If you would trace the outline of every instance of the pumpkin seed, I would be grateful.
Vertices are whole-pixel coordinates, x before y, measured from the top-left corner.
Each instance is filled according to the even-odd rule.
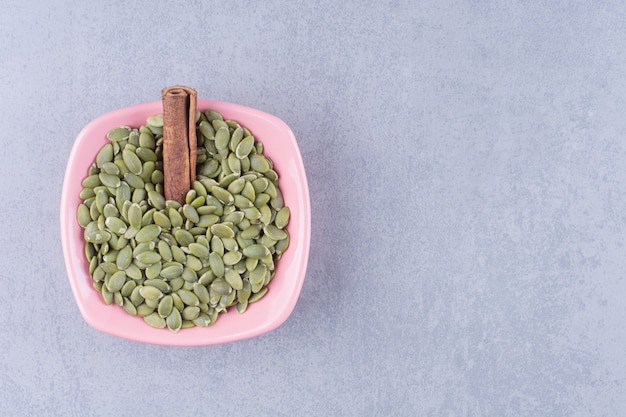
[[[162,230],[160,226],[153,224],[148,224],[140,229],[135,236],[135,241],[139,243],[148,242],[152,241],[158,237]]]
[[[127,228],[127,226],[125,222],[120,219],[116,217],[107,217],[105,221],[105,225],[114,233],[118,234],[122,234],[126,232]]]
[[[111,187],[116,188],[120,186],[121,182],[120,178],[116,175],[108,174],[104,172],[102,172],[99,174],[99,178],[102,184],[108,187]]]
[[[179,310],[174,308],[170,314],[165,320],[165,324],[166,324],[168,329],[173,332],[176,333],[180,330],[183,324],[183,321]]]
[[[81,204],[78,206],[77,215],[77,219],[80,226],[84,228],[92,221],[90,214],[89,209],[85,204]]]
[[[243,283],[241,276],[233,269],[227,269],[226,268],[224,277],[226,281],[233,289],[237,290],[242,289]]]
[[[161,279],[153,278],[155,279],[148,279],[143,282],[144,287],[145,286],[149,286],[154,287],[158,289],[163,293],[168,293],[171,289],[168,283]]]
[[[223,261],[225,265],[229,265],[231,266],[236,264],[241,260],[243,256],[241,252],[236,250],[234,251],[230,251],[224,254],[223,257]]]
[[[274,240],[277,241],[284,239],[288,236],[287,232],[285,230],[281,229],[276,226],[272,224],[267,224],[263,229],[265,235]]]
[[[139,293],[144,299],[149,300],[158,300],[163,297],[163,293],[157,288],[153,286],[141,286],[139,292]]]
[[[185,305],[192,306],[198,306],[199,302],[199,300],[197,296],[192,292],[188,290],[182,289],[177,292],[177,293],[180,298]]]
[[[234,198],[232,194],[225,189],[219,186],[215,185],[213,186],[212,186],[210,190],[214,197],[215,196],[221,203],[226,204],[231,204],[234,202]]]
[[[215,276],[220,277],[224,276],[224,264],[222,258],[219,254],[215,252],[211,252],[209,256],[209,264],[212,271],[215,275]]]
[[[129,314],[134,316],[137,315],[137,310],[135,305],[126,297],[123,298],[123,303],[122,308]]]
[[[255,142],[254,137],[250,136],[247,136],[241,140],[238,144],[235,150],[236,157],[240,159],[248,156],[252,150]]]
[[[232,291],[232,287],[222,278],[216,278],[210,285],[211,290],[221,297],[221,296],[230,294]]]
[[[100,150],[97,154],[96,157],[96,165],[97,167],[101,167],[104,163],[109,162],[113,160],[113,148],[111,144],[107,142]]]
[[[199,316],[200,310],[200,308],[196,306],[188,306],[183,309],[182,313],[182,317],[186,320],[191,320],[195,319]]]
[[[251,295],[248,301],[249,303],[253,303],[263,298],[268,291],[268,287],[263,287],[261,290]]]
[[[127,215],[127,219],[131,227],[138,230],[141,227],[142,213],[141,207],[137,203],[133,203],[128,209]]]
[[[161,256],[156,252],[152,252],[148,251],[139,254],[135,257],[138,261],[144,264],[149,265],[154,264],[160,261],[161,261]]]
[[[183,271],[183,265],[179,263],[174,263],[164,268],[163,268],[160,273],[161,276],[166,279],[171,279],[177,277],[181,275]]]
[[[159,210],[161,210],[165,208],[165,200],[164,196],[155,190],[152,190],[148,191],[148,200],[151,205]]]
[[[160,316],[155,312],[153,312],[149,314],[144,316],[144,321],[149,325],[152,327],[157,328],[164,328],[166,327],[166,323],[165,319]],[[138,315],[141,315],[139,309],[137,307]]]
[[[185,204],[182,209],[184,216],[189,220],[194,223],[198,223],[200,219],[199,215],[195,208],[191,205],[189,204]]]
[[[269,254],[269,250],[264,246],[260,244],[255,244],[244,247],[242,252],[244,256],[252,258],[261,258]]]
[[[129,171],[137,175],[141,174],[143,166],[141,159],[137,155],[137,154],[130,150],[127,145],[122,152],[122,158]]]
[[[122,271],[117,271],[112,275],[108,281],[107,287],[110,292],[114,293],[120,291],[124,285],[126,281],[126,274]]]
[[[119,142],[128,139],[129,136],[132,129],[130,127],[124,126],[120,126],[109,131],[106,136],[110,141],[115,142]]]
[[[165,295],[159,302],[157,309],[159,316],[163,318],[167,317],[171,313],[173,308],[174,308],[173,303],[173,299],[171,295]]]

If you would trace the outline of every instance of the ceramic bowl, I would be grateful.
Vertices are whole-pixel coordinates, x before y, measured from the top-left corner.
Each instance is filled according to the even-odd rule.
[[[141,317],[131,316],[118,306],[105,304],[100,293],[93,288],[84,251],[83,232],[76,219],[82,182],[99,149],[106,143],[106,133],[112,128],[123,125],[137,127],[145,123],[148,116],[162,112],[162,101],[145,103],[113,111],[96,118],[83,128],[76,138],[68,160],[61,197],[60,217],[62,245],[69,281],[75,300],[84,319],[95,329],[116,336],[140,342],[164,345],[186,346],[220,344],[258,336],[273,330],[285,322],[295,307],[305,278],[310,244],[310,204],[307,180],[300,152],[294,135],[286,123],[274,116],[259,110],[231,103],[198,99],[198,110],[213,109],[223,114],[224,118],[235,120],[252,132],[256,139],[263,143],[265,154],[271,158],[279,175],[279,186],[283,194],[285,205],[289,206],[291,213],[290,222],[287,228],[290,235],[290,245],[276,265],[276,275],[270,284],[268,293],[260,300],[250,305],[243,314],[238,314],[233,307],[226,314],[221,314],[215,324],[207,328],[195,327],[173,333],[166,329],[156,329],[147,325]]]

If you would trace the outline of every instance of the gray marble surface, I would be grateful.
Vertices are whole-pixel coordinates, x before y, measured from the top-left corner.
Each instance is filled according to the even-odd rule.
[[[622,416],[626,414],[626,260],[624,247],[626,227],[626,10],[620,1],[339,1],[152,2],[7,0],[0,7],[0,80],[4,91],[0,106],[1,243],[0,270],[0,415],[98,415],[385,416]],[[312,208],[312,238],[308,272],[298,304],[288,321],[271,333],[245,341],[209,347],[175,348],[136,343],[97,332],[82,319],[69,287],[60,245],[59,204],[64,169],[74,138],[86,123],[107,111],[160,98],[161,88],[175,84],[193,85],[202,98],[229,101],[264,110],[285,120],[297,137],[309,179]]]

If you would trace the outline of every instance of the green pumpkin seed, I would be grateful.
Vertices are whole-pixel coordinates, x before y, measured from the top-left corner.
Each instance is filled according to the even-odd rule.
[[[222,296],[230,294],[232,291],[232,287],[227,283],[225,279],[221,278],[216,278],[210,285],[211,291],[214,291],[217,295]]]
[[[154,312],[155,308],[151,307],[144,303],[140,303],[142,304],[136,305],[136,308],[137,316],[144,317],[148,316]]]
[[[122,152],[122,158],[129,171],[137,175],[141,174],[143,166],[141,159],[137,155],[137,154],[130,150],[127,145]]]
[[[123,271],[119,271],[112,274],[110,278],[107,285],[108,290],[113,293],[120,291],[124,285],[126,281],[126,275]]]
[[[163,230],[167,230],[171,228],[171,222],[168,216],[162,212],[156,211],[153,214],[153,219],[154,223],[161,227]]]
[[[143,252],[136,256],[136,259],[143,264],[149,265],[154,264],[160,261],[161,261],[161,257],[158,253],[154,252]]]
[[[186,320],[191,320],[195,319],[199,316],[200,312],[200,308],[196,306],[187,306],[182,312],[182,317]]]
[[[162,269],[160,274],[163,278],[167,279],[171,279],[177,277],[181,275],[183,271],[183,265],[179,263],[175,263],[175,264],[170,265]]]
[[[253,202],[251,201],[247,198],[242,195],[235,195],[234,198],[234,203],[235,207],[242,209],[246,208],[250,208],[254,206]]]
[[[148,279],[143,282],[144,287],[145,286],[149,286],[154,287],[158,289],[163,293],[169,293],[171,289],[168,283],[165,281],[161,279],[153,278],[155,279]]]
[[[166,327],[166,321],[160,316],[155,312],[153,312],[149,314],[144,316],[144,321],[149,325],[152,327],[161,329]],[[138,315],[141,315],[140,312],[139,308],[137,308]]]
[[[270,165],[267,159],[263,156],[259,154],[251,154],[249,156],[251,167],[254,171],[256,171],[260,173],[265,173],[270,169]]]
[[[257,292],[251,295],[248,301],[249,303],[253,303],[263,298],[268,291],[268,287],[264,287]]]
[[[198,128],[202,134],[206,139],[214,139],[215,135],[215,130],[211,124],[207,122],[203,121],[198,125]]]
[[[154,207],[159,210],[165,209],[165,199],[163,195],[155,190],[152,190],[148,191],[148,200],[150,204]]]
[[[170,208],[168,212],[168,214],[171,224],[172,228],[177,228],[182,227],[184,222],[182,217],[175,208]]]
[[[185,305],[192,306],[198,306],[199,302],[199,300],[197,296],[192,292],[188,290],[182,289],[177,292],[177,293],[180,298]]]
[[[135,305],[126,297],[123,298],[123,303],[122,308],[129,314],[134,316],[137,315],[137,309]]]
[[[96,157],[96,163],[97,167],[101,167],[104,163],[112,161],[114,156],[113,149],[112,145],[110,143],[105,145],[104,145],[97,154]]]
[[[193,290],[194,294],[198,297],[199,301],[203,303],[209,303],[210,299],[209,292],[206,287],[205,285],[198,283],[194,283],[193,286]]]
[[[141,169],[141,174],[139,174],[142,180],[143,180],[147,183],[152,180],[152,175],[157,171],[155,162],[153,161],[145,161]]]
[[[280,229],[282,229],[288,225],[290,217],[290,211],[289,207],[284,206],[276,213],[275,220],[275,226]]]
[[[237,301],[240,303],[247,303],[251,294],[252,295],[250,282],[248,280],[244,280],[241,289],[237,290]]]
[[[125,297],[130,297],[132,294],[137,285],[135,281],[129,280],[127,280],[120,291],[121,294]]]
[[[227,150],[230,139],[230,133],[228,128],[224,126],[220,126],[216,131],[214,137],[215,145],[218,150]]]
[[[172,245],[170,247],[173,257],[174,261],[181,263],[187,262],[186,261],[186,255],[178,246]]]
[[[242,289],[243,283],[241,276],[235,270],[231,269],[227,269],[226,268],[224,277],[226,281],[233,289],[237,290]]]
[[[143,147],[138,147],[135,152],[137,157],[143,162],[151,161],[156,162],[157,160],[157,156],[155,152],[151,149]]]
[[[209,255],[209,249],[205,246],[201,244],[197,243],[189,243],[188,247],[192,254],[198,258],[207,258]]]
[[[196,326],[203,327],[208,327],[211,323],[210,317],[205,313],[200,313],[196,319],[192,320],[192,321]]]
[[[115,205],[110,203],[107,203],[103,208],[102,214],[106,217],[104,218],[115,217],[119,217],[120,214],[119,211]]]
[[[139,176],[131,172],[129,172],[124,175],[124,181],[131,187],[137,189],[143,189],[145,184],[143,179]]]
[[[120,186],[121,182],[120,178],[118,176],[102,172],[99,174],[99,178],[102,184],[108,187],[111,187],[116,188]]]
[[[217,223],[219,224],[215,224],[210,227],[211,233],[215,236],[222,238],[232,238],[234,237],[234,233],[233,229],[226,224],[222,223]]]
[[[230,251],[224,254],[223,259],[224,264],[227,265],[231,266],[237,264],[242,258],[242,253],[239,251],[234,250],[236,251]]]
[[[111,234],[109,232],[102,230],[96,230],[85,235],[85,240],[90,243],[98,244],[102,244],[106,242],[111,238]]]
[[[288,236],[287,232],[285,230],[281,229],[276,226],[272,224],[271,224],[264,226],[263,230],[265,234],[265,235],[274,240],[277,241],[284,239]]]
[[[117,257],[116,261],[116,265],[119,270],[126,270],[130,265],[132,261],[133,256],[132,254],[132,250],[130,246],[126,246],[120,250]]]
[[[157,309],[157,312],[160,317],[165,318],[170,315],[171,312],[174,307],[173,304],[173,299],[171,295],[165,295],[159,302]]]
[[[140,293],[140,288],[142,287],[136,286],[135,286],[132,291],[129,297],[129,298],[133,304],[137,307],[143,303],[144,302],[144,298],[142,297]],[[135,282],[133,281],[128,281],[131,282]]]
[[[248,156],[251,152],[254,146],[255,140],[253,136],[247,136],[241,140],[236,147],[235,152],[236,157],[240,159]]]
[[[212,271],[215,275],[215,276],[220,277],[224,276],[224,264],[222,258],[219,254],[215,252],[211,252],[209,256],[209,264]]]
[[[105,225],[114,233],[118,234],[122,234],[126,232],[127,228],[127,226],[125,222],[120,219],[116,217],[107,217],[105,221]]]
[[[161,232],[162,228],[155,224],[150,224],[141,228],[137,233],[135,237],[135,241],[139,243],[142,242],[148,242],[153,240],[157,238]]]
[[[113,301],[114,296],[112,292],[108,291],[108,290],[104,284],[101,288],[101,292],[104,302],[108,305],[112,304],[114,300]]]
[[[139,280],[143,278],[142,273],[138,266],[132,263],[131,263],[125,271],[127,276],[132,279],[135,280]]]
[[[139,292],[140,295],[146,300],[158,300],[163,297],[163,293],[157,288],[153,286],[141,286]]]
[[[195,208],[189,204],[185,204],[182,209],[183,213],[184,216],[189,220],[194,223],[198,223],[200,219],[199,215]]]
[[[77,220],[80,226],[84,228],[90,223],[92,219],[91,218],[89,209],[86,205],[82,204],[81,203],[78,207],[77,216]]]
[[[130,127],[124,126],[120,126],[109,131],[106,136],[110,141],[115,142],[119,142],[128,139],[132,129]]]
[[[253,244],[243,248],[243,255],[247,257],[254,258],[261,258],[269,254],[269,252],[268,248],[260,244]]]
[[[181,328],[183,324],[183,321],[179,310],[174,308],[170,314],[165,321],[166,324],[168,329],[174,333],[177,333]]]
[[[215,196],[221,203],[226,204],[231,204],[234,202],[234,198],[232,194],[225,189],[219,186],[212,186],[210,190],[214,197]]]
[[[177,242],[182,246],[187,246],[190,244],[195,242],[195,239],[192,234],[188,231],[183,229],[179,229],[174,232],[174,236]]]
[[[139,146],[147,148],[154,149],[156,144],[154,137],[154,136],[151,132],[145,131],[140,133],[139,138]]]
[[[163,127],[163,115],[161,114],[156,114],[149,116],[147,119],[147,124],[151,127]]]
[[[243,314],[246,310],[248,305],[248,302],[238,302],[236,305],[236,310],[239,314]]]
[[[105,162],[101,167],[101,171],[104,173],[110,174],[112,175],[119,176],[120,172],[119,168],[115,163],[111,162]]]

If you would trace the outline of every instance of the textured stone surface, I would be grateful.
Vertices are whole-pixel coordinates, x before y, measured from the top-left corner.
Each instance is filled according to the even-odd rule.
[[[0,105],[0,231],[0,415],[193,415],[322,416],[453,415],[457,416],[626,415],[626,247],[626,163],[626,13],[621,1],[569,2],[380,1],[364,6],[358,1],[247,1],[214,5],[207,2],[108,2],[7,0],[0,10],[0,81],[5,89]],[[291,125],[300,145],[310,184],[313,232],[308,274],[298,304],[288,321],[272,333],[243,342],[200,348],[172,348],[139,344],[99,333],[84,322],[73,300],[61,255],[58,208],[65,164],[75,136],[88,121],[110,110],[159,98],[162,87],[175,84],[193,85],[203,98],[235,102],[273,113]]]

